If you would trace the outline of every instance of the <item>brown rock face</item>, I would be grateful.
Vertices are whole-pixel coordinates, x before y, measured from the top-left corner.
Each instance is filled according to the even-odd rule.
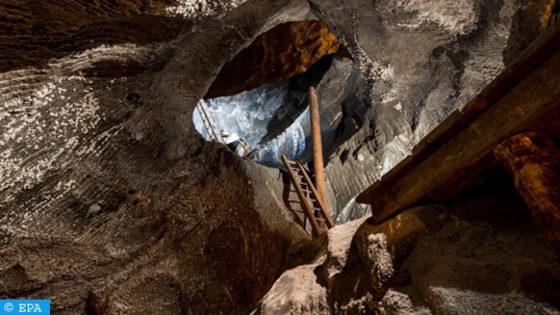
[[[211,73],[208,77],[196,76],[202,87],[208,86],[222,64],[233,57],[235,50],[222,47],[246,47],[265,23],[275,24],[270,15],[285,21],[294,14],[284,13],[287,2],[274,0],[278,7],[262,2],[221,20],[208,21],[206,33],[188,32],[198,40],[171,41],[192,24],[159,15],[139,16],[122,9],[119,1],[104,1],[112,13],[111,18],[97,17],[101,10],[88,9],[83,20],[77,17],[81,3],[89,8],[89,1],[38,1],[31,6],[35,15],[26,16],[24,6],[0,4],[0,47],[0,216],[0,297],[52,298],[52,312],[58,314],[248,314],[282,270],[285,254],[294,237],[282,235],[281,222],[287,222],[280,207],[268,206],[266,216],[259,213],[251,178],[245,173],[243,161],[222,146],[203,142],[189,126],[168,129],[180,130],[185,150],[171,160],[165,156],[167,138],[161,117],[183,117],[180,108],[189,115],[205,90],[186,84],[175,89],[175,82],[187,82],[181,75],[197,73],[190,65],[200,67],[200,73]],[[202,44],[213,58],[227,53],[217,62],[202,64],[207,59],[190,53],[191,44]],[[36,20],[53,22],[44,35],[26,31]],[[176,51],[185,51],[198,62],[190,62],[183,54],[175,61]],[[268,187],[262,193],[260,200],[274,200]],[[41,173],[28,172],[26,165],[41,165]],[[60,20],[50,20],[49,9],[59,11]],[[180,94],[181,106],[165,108]],[[75,9],[76,20],[61,18],[68,15]],[[197,101],[183,102],[185,92]],[[51,155],[59,156],[65,165],[55,162]],[[234,23],[246,32],[232,31]],[[192,116],[181,120],[191,123]],[[295,7],[304,12],[305,5]]]
[[[149,1],[125,0],[111,1],[107,0],[85,1],[66,0],[25,2],[14,0],[7,0],[0,3],[0,65],[0,71],[34,66],[46,67],[51,58],[59,58],[82,50],[94,48],[101,45],[131,43],[142,45],[155,42],[163,42],[175,38],[184,27],[190,26],[190,22],[166,16],[165,7],[161,2]]]
[[[528,132],[517,135],[506,140],[496,147],[494,151],[495,157],[502,162],[513,178],[517,190],[530,209],[546,236],[551,240],[560,241],[560,151],[555,144],[547,135],[540,132]]]
[[[323,56],[335,53],[339,46],[337,38],[324,23],[317,21],[298,21],[279,25],[268,32],[259,36],[251,45],[243,50],[224,66],[207,93],[206,98],[212,98],[221,96],[232,95],[254,88],[264,84],[286,79],[305,72]]]

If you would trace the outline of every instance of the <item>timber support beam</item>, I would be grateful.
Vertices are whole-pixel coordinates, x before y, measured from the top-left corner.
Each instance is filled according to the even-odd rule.
[[[324,171],[323,153],[320,122],[320,109],[319,109],[317,92],[314,87],[309,87],[309,94],[312,134],[313,144],[313,157],[315,180],[315,185],[317,189],[319,197],[324,205],[328,213],[327,192]]]
[[[455,111],[416,146],[410,155],[379,180],[356,198],[357,202],[370,204],[372,208],[372,218],[376,223],[380,223],[408,208],[427,203],[449,200],[464,189],[477,183],[497,172],[499,163],[494,159],[493,152],[497,145],[516,134],[533,130],[554,136],[560,136],[560,57],[560,23],[540,37],[509,67],[463,108]]]

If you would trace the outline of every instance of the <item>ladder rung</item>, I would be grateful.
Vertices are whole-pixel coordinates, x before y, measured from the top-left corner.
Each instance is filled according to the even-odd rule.
[[[308,222],[313,223],[315,231],[313,233],[321,233],[327,230],[330,224],[326,217],[325,213],[316,197],[314,193],[314,187],[307,174],[309,171],[298,161],[290,161],[284,156],[281,157],[290,174],[292,184],[290,187],[289,192],[297,192],[300,205],[299,209],[291,208],[297,216],[303,216],[303,222],[304,229]],[[288,199],[289,203],[296,203],[297,201]]]

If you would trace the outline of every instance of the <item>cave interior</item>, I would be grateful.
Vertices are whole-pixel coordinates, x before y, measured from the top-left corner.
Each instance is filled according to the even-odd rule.
[[[560,1],[556,0],[347,0],[29,0],[0,1],[0,314],[25,300],[42,300],[52,314],[314,314],[434,315],[438,314],[560,314]]]

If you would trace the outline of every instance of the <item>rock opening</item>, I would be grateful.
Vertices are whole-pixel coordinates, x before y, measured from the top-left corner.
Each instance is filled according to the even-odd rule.
[[[333,63],[345,62],[347,54],[336,37],[325,24],[319,21],[297,21],[279,25],[261,35],[251,44],[223,66],[204,99],[200,100],[193,114],[193,121],[197,130],[206,140],[227,143],[236,142],[230,147],[240,155],[246,155],[250,159],[269,166],[282,167],[281,155],[307,162],[311,160],[311,130],[309,116],[308,88],[313,85],[320,85],[323,90],[345,88],[337,85],[340,81],[332,82],[327,75]],[[323,124],[322,132],[329,140],[325,148],[326,153],[334,151],[341,135],[342,121],[338,119],[343,110],[343,105],[327,100],[320,104],[326,115],[321,120]]]

